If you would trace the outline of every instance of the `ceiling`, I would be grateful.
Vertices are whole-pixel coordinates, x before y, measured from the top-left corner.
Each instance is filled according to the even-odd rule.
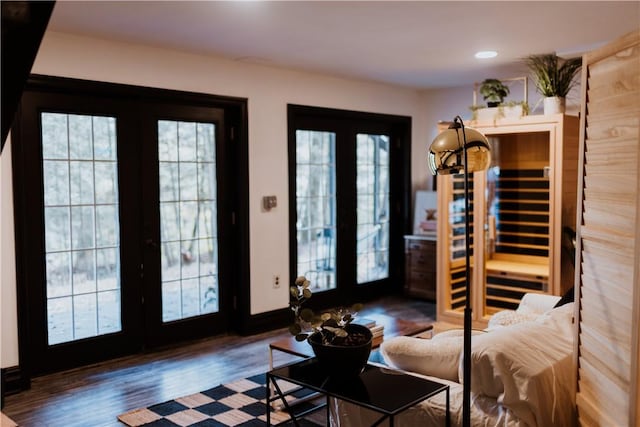
[[[420,88],[461,86],[491,77],[504,78],[526,75],[521,59],[527,55],[554,52],[563,57],[577,56],[640,27],[640,2],[584,1],[501,1],[497,2],[427,1],[90,1],[59,1],[55,5],[48,29],[181,50],[200,54],[222,56],[251,63],[291,68]],[[477,60],[472,56],[477,50],[497,50],[499,54],[495,59]]]

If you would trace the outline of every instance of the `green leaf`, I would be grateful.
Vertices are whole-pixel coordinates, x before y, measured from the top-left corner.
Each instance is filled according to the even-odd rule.
[[[302,329],[300,325],[296,323],[289,326],[289,330],[290,334],[295,336],[301,333],[302,331]]]
[[[348,335],[347,331],[343,329],[339,329],[337,333],[336,331],[336,336],[343,338],[347,336]]]
[[[315,316],[314,311],[308,308],[305,308],[300,311],[300,318],[305,321],[307,322],[311,322]]]
[[[309,334],[303,333],[302,333],[295,336],[296,341],[300,342],[306,340]]]
[[[292,297],[297,298],[298,298],[299,294],[298,288],[294,286],[291,286],[290,289],[290,293]]]
[[[306,288],[304,288],[302,292],[302,295],[306,298],[308,299],[309,298],[312,296],[312,293],[310,289]]]
[[[334,327],[326,326],[323,328],[325,329],[332,333],[337,337],[345,337],[349,334],[343,329],[338,327]]]
[[[509,87],[503,84],[500,80],[496,79],[485,79],[481,84],[479,90],[480,94],[483,95],[483,99],[492,102],[502,102],[505,97],[510,93]]]
[[[309,323],[311,323],[311,327],[315,330],[317,330],[321,329],[323,325],[323,321],[318,317],[314,317],[314,319]]]
[[[534,82],[538,90],[543,96],[550,97],[554,96],[565,97],[571,89],[575,83],[575,78],[581,68],[582,61],[581,58],[575,58],[564,60],[553,54],[547,54],[545,55],[534,55],[530,56],[525,59],[526,63],[534,77]]]
[[[340,327],[339,323],[334,318],[330,317],[328,319],[324,319],[323,322],[323,327]]]

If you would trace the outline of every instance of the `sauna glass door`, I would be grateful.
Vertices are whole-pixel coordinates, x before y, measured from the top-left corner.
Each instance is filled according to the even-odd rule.
[[[492,151],[492,163],[486,174],[485,208],[487,213],[484,219],[485,265],[484,316],[488,316],[502,309],[516,309],[523,295],[528,292],[546,292],[548,284],[550,239],[549,226],[550,215],[549,132],[532,132],[528,133],[494,135],[489,137]]]

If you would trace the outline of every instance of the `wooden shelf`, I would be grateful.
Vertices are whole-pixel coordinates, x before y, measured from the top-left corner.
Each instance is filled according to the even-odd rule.
[[[548,274],[549,270],[547,265],[542,264],[538,265],[529,263],[499,260],[488,260],[485,265],[487,272],[491,271],[494,272],[502,272],[514,274],[523,274],[548,279]]]

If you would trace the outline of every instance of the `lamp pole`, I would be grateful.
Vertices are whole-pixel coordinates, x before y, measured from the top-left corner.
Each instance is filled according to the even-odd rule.
[[[464,321],[463,330],[464,335],[463,340],[463,427],[471,427],[471,342],[472,320],[470,258],[470,249],[471,245],[470,228],[470,215],[469,211],[470,207],[467,144],[464,126],[461,118],[457,115],[456,120],[458,120],[461,127],[463,137],[464,175],[465,218],[465,278],[466,282],[465,295]]]

